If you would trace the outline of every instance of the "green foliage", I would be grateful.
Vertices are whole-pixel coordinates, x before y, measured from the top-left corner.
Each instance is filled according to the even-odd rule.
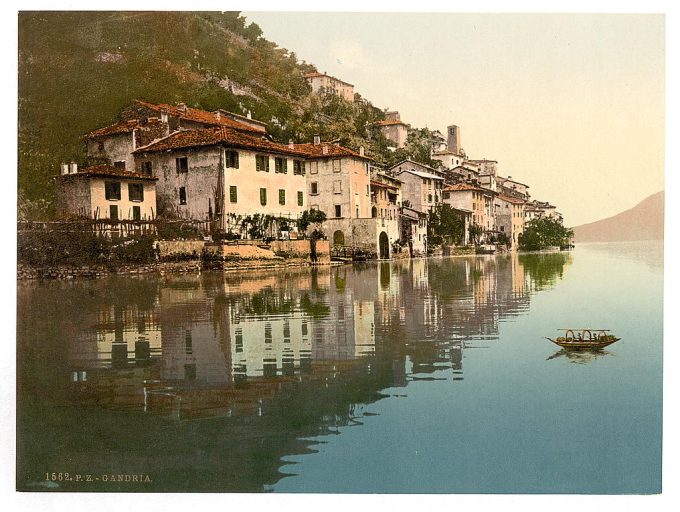
[[[484,233],[483,227],[476,224],[469,225],[469,230],[470,239],[473,245],[476,245],[480,242],[482,234]]]
[[[109,265],[134,263],[141,264],[155,261],[154,238],[146,235],[131,237],[125,240],[107,238],[90,231],[78,230],[72,231],[50,230],[33,230],[20,233],[18,240],[18,263],[34,266],[78,265],[105,264]]]
[[[459,245],[463,243],[464,237],[465,223],[463,217],[459,214],[449,205],[444,203],[440,203],[431,210],[430,217],[428,223],[428,239],[432,246],[441,245],[442,243]]]
[[[523,250],[542,250],[552,246],[561,247],[568,246],[574,235],[573,230],[566,228],[557,220],[546,217],[533,219],[526,224],[524,231],[519,237],[519,247]]]
[[[297,221],[298,225],[298,229],[301,233],[305,233],[311,224],[316,224],[318,225],[322,223],[326,220],[326,215],[323,211],[312,209],[303,212],[300,216]]]
[[[408,134],[406,143],[404,148],[400,148],[393,151],[387,151],[385,154],[385,159],[384,163],[389,167],[408,158],[436,169],[441,166],[441,162],[431,158],[432,144],[432,135],[430,130],[426,128],[420,129],[410,129]]]

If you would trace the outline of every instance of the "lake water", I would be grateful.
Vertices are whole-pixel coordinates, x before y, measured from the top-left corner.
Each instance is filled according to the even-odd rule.
[[[658,493],[661,487],[663,246],[657,242],[582,245],[568,253],[443,258],[267,272],[133,277],[18,284],[17,444],[17,487],[24,490],[468,493]],[[598,353],[567,353],[543,338],[567,327],[608,328],[623,339]]]

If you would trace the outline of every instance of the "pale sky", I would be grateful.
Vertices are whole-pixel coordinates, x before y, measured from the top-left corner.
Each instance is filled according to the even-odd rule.
[[[566,224],[571,226],[604,218],[629,208],[644,198],[664,188],[664,16],[643,14],[542,14],[316,13],[244,12],[245,17],[261,26],[265,36],[323,71],[356,85],[354,89],[378,107],[399,110],[402,120],[414,126],[443,130],[450,124],[461,126],[461,142],[469,157],[498,160],[500,174],[528,184],[533,198],[553,202],[564,215]]]

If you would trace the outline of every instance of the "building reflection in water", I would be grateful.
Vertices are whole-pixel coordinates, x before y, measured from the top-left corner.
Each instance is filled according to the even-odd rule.
[[[142,290],[146,300],[130,302],[110,291],[108,300],[102,300],[84,313],[86,319],[68,342],[69,378],[79,400],[110,408],[125,408],[183,418],[266,414],[270,404],[288,383],[302,383],[326,387],[342,375],[368,374],[384,367],[389,379],[378,384],[383,387],[404,387],[412,380],[437,378],[464,379],[464,351],[497,340],[499,320],[521,314],[529,308],[530,292],[554,285],[570,261],[569,254],[419,259],[359,265],[292,270],[272,274],[258,273],[227,274],[205,273],[200,276],[169,276]],[[125,293],[135,293],[133,283]]]

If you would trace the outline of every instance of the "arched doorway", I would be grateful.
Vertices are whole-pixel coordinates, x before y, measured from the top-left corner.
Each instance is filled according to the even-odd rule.
[[[345,244],[345,240],[344,233],[340,230],[336,230],[333,235],[333,246],[344,246]]]
[[[374,206],[372,208],[372,218],[377,218],[377,208],[378,207]]]
[[[389,259],[389,240],[387,235],[384,231],[379,234],[379,257],[382,259]]]

